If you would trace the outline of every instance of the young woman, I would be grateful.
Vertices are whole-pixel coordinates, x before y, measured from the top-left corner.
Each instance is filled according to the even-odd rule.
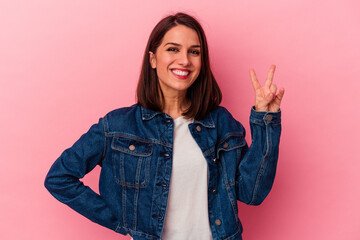
[[[241,239],[242,226],[238,217],[237,200],[252,205],[259,205],[268,194],[273,184],[277,164],[281,127],[281,118],[280,105],[285,89],[278,90],[272,82],[275,66],[271,66],[265,85],[261,86],[252,69],[250,74],[255,93],[255,105],[251,108],[250,119],[252,142],[250,148],[246,142],[244,127],[220,104],[222,95],[210,68],[207,42],[203,29],[193,17],[183,13],[177,13],[161,20],[152,31],[145,52],[137,92],[138,102],[134,105],[113,110],[104,116],[76,141],[72,147],[65,150],[52,166],[45,180],[45,186],[54,197],[91,220],[124,235],[130,234],[135,240],[150,239]],[[102,166],[99,185],[100,195],[96,193],[79,180],[97,165]]]

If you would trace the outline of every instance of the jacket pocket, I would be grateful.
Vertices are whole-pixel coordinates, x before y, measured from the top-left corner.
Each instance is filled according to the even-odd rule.
[[[151,143],[144,142],[132,139],[125,138],[121,137],[114,137],[111,144],[112,151],[113,169],[116,182],[121,185],[130,187],[139,188],[145,187],[148,183],[149,179],[149,175],[150,163],[152,155],[153,147]]]
[[[230,209],[231,208],[234,214],[229,214],[228,217],[230,221],[236,223],[237,229],[242,226],[238,217],[238,211],[236,195],[235,187],[236,183],[237,171],[238,166],[241,160],[241,155],[243,148],[246,144],[243,133],[233,133],[226,136],[221,140],[220,140],[216,146],[216,153],[217,157],[220,161],[220,165],[222,177],[222,185],[228,196],[228,202],[224,201],[224,208]]]
[[[223,183],[224,187],[235,184],[236,177],[237,171],[238,166],[241,160],[242,146],[243,148],[246,144],[243,134],[239,133],[232,133],[223,138],[216,146],[216,155],[220,162],[221,172],[223,176]]]

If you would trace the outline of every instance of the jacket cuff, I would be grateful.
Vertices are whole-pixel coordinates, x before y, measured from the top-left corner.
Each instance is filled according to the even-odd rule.
[[[266,124],[264,125],[273,124],[280,124],[281,122],[281,110],[280,108],[278,112],[262,111],[257,111],[255,110],[255,106],[251,107],[250,120],[251,123],[260,124]]]

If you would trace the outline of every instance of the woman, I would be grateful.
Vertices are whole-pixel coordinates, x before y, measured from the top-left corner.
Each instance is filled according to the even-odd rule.
[[[134,105],[113,110],[100,119],[70,148],[64,151],[51,168],[45,180],[45,186],[55,198],[64,203],[91,220],[124,235],[128,234],[136,239],[241,239],[242,227],[238,217],[237,200],[252,205],[260,204],[270,191],[274,180],[277,162],[281,128],[280,119],[280,103],[284,93],[284,88],[277,93],[276,86],[272,82],[275,66],[271,66],[265,85],[261,86],[256,77],[254,71],[250,70],[251,79],[255,92],[255,106],[251,109],[250,122],[252,138],[251,148],[246,144],[244,127],[223,107],[219,106],[222,96],[210,68],[207,44],[203,29],[193,17],[183,13],[178,13],[161,20],[152,31],[146,48],[137,91],[138,102]],[[102,165],[99,185],[100,195],[83,185],[80,179],[97,165]]]

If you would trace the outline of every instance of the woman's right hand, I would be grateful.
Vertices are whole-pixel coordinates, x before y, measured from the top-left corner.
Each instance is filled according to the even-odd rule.
[[[255,110],[258,111],[264,111],[277,112],[279,111],[281,102],[285,92],[284,88],[281,88],[278,93],[279,94],[276,94],[277,90],[277,86],[276,85],[272,83],[275,70],[276,66],[275,65],[271,65],[271,66],[268,73],[266,81],[264,86],[261,86],[261,85],[257,79],[254,69],[250,69],[250,75],[252,83],[255,93]]]

